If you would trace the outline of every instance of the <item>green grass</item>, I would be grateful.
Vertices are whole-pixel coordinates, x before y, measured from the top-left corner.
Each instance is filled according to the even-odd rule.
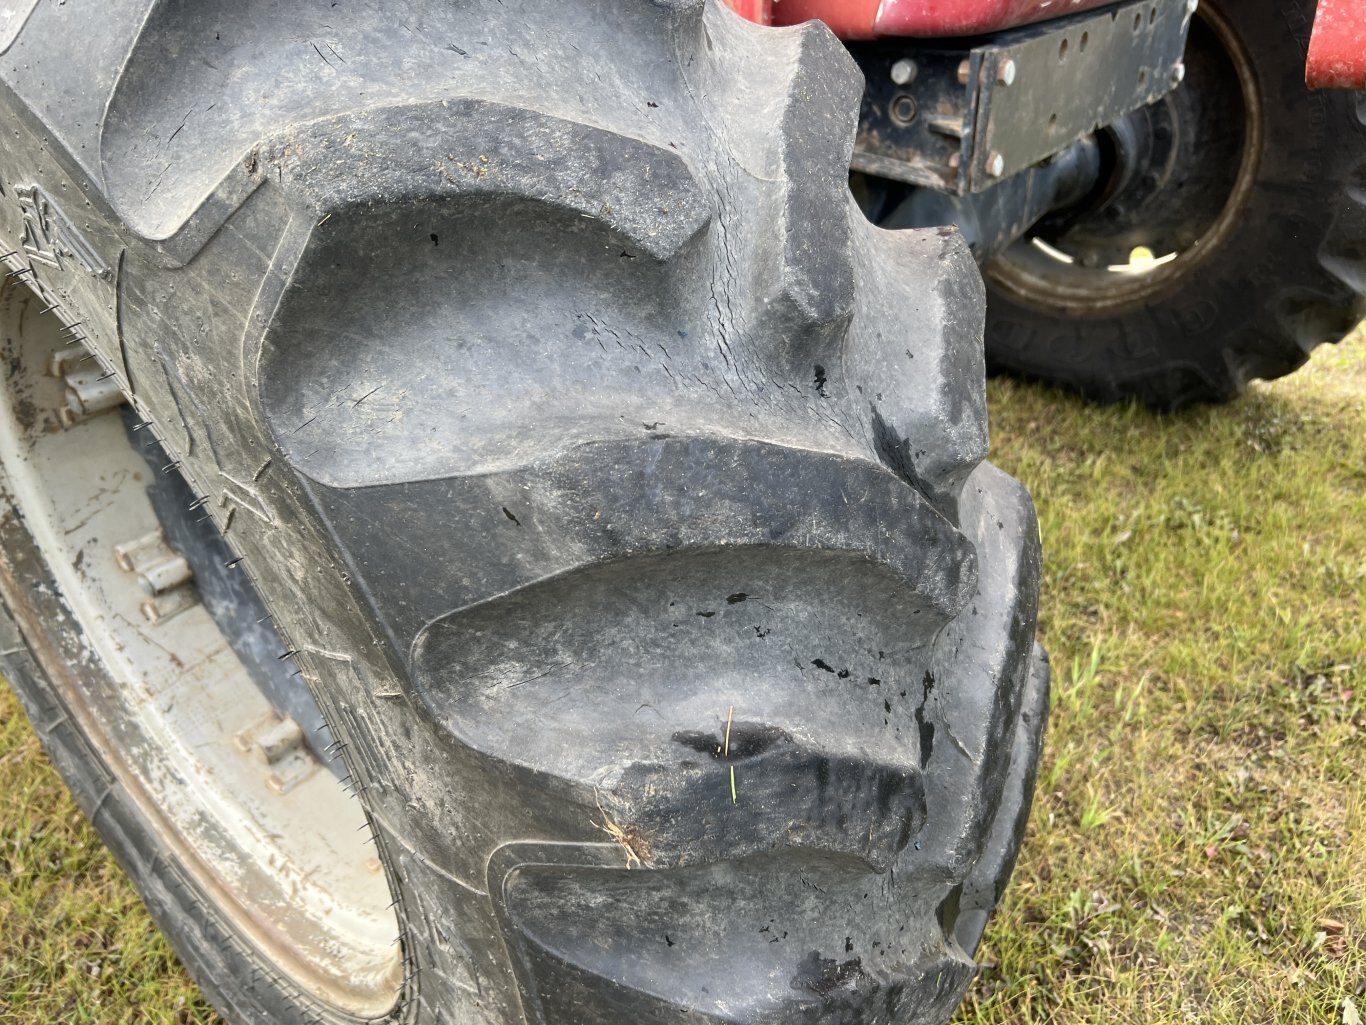
[[[166,942],[155,929],[132,887],[78,809],[45,757],[11,690],[0,686],[0,1022],[29,1023],[219,1022],[183,970]]]
[[[1366,935],[1362,912],[1366,875],[1366,626],[1366,337],[1358,335],[1283,382],[1259,387],[1237,404],[1161,418],[1131,407],[1098,409],[1046,389],[995,380],[990,388],[996,461],[1028,484],[1039,503],[1047,563],[1040,632],[1054,657],[1054,714],[1029,836],[1010,891],[981,953],[988,963],[959,1019],[963,1023],[1340,1023],[1347,996],[1366,1013]],[[215,1021],[49,767],[8,690],[0,693],[0,1021]]]
[[[1238,404],[1159,417],[1133,407],[1095,408],[1049,390],[996,380],[990,386],[995,461],[1027,483],[1039,507],[1046,562],[1040,632],[1054,659],[1053,713],[1029,834],[1009,893],[980,954],[987,963],[959,1020],[964,1023],[1342,1023],[1345,997],[1366,1012],[1366,942],[1361,911],[1366,889],[1366,479],[1366,337],[1359,333],[1339,347],[1320,350],[1310,367],[1281,382],[1257,386]]]

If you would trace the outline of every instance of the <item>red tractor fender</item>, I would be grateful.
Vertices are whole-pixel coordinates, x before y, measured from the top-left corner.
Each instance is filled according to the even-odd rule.
[[[1110,4],[1117,0],[958,0],[780,0],[772,6],[774,24],[793,24],[815,19],[822,20],[842,38],[855,39],[902,36],[926,37],[982,34]]]
[[[1307,56],[1306,82],[1310,88],[1337,88],[1366,89],[1366,4],[1361,0],[1319,0]]]
[[[726,4],[747,20],[761,24],[773,24],[772,11],[772,0],[723,0]],[[813,17],[819,18],[821,16],[817,15]]]

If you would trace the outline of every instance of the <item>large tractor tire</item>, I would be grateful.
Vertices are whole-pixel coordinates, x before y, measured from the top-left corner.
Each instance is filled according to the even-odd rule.
[[[822,27],[763,30],[713,4],[632,2],[304,3],[78,0],[30,5],[0,26],[6,144],[0,154],[5,380],[0,430],[0,588],[5,671],[57,766],[208,996],[231,1022],[403,1022],[508,1025],[942,1022],[975,972],[970,953],[1010,871],[1028,806],[1047,703],[1047,666],[1034,638],[1040,547],[1028,495],[984,460],[983,286],[953,231],[882,232],[860,217],[845,184],[862,81],[838,42]]]
[[[1350,91],[1309,91],[1304,84],[1304,57],[1314,13],[1314,0],[1201,0],[1188,39],[1184,80],[1167,98],[1099,133],[1110,176],[1089,202],[1043,222],[984,269],[988,290],[987,354],[990,368],[1056,383],[1106,402],[1131,398],[1161,409],[1234,398],[1252,378],[1275,379],[1303,365],[1313,347],[1342,339],[1363,317],[1366,269],[1366,103]]]

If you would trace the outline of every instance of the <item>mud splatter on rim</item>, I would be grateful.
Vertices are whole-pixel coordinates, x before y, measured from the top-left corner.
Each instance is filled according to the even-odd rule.
[[[148,493],[155,472],[140,453],[119,411],[126,401],[114,376],[81,346],[79,325],[37,296],[17,271],[0,286],[0,315],[6,371],[0,404],[0,591],[30,653],[113,776],[245,941],[257,946],[293,983],[340,1011],[363,1017],[381,1016],[395,1004],[403,974],[391,892],[368,834],[362,809],[314,750],[295,718],[279,714],[198,594],[190,565],[168,541]]]

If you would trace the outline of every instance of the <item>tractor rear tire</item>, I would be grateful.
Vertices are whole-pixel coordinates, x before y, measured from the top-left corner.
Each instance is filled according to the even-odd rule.
[[[1338,341],[1362,319],[1366,279],[1366,100],[1347,91],[1309,91],[1304,84],[1304,56],[1314,14],[1314,0],[1201,0],[1188,42],[1185,80],[1170,96],[1136,116],[1146,155],[1121,188],[1106,193],[1100,203],[1043,224],[983,269],[988,288],[987,353],[989,369],[1062,385],[1104,403],[1132,398],[1160,410],[1232,399],[1253,379],[1277,379],[1302,365],[1317,345]],[[1130,253],[1141,246],[1171,262],[1116,274],[1106,266],[1131,266]],[[1052,256],[1032,244],[1035,237],[1049,244]]]

